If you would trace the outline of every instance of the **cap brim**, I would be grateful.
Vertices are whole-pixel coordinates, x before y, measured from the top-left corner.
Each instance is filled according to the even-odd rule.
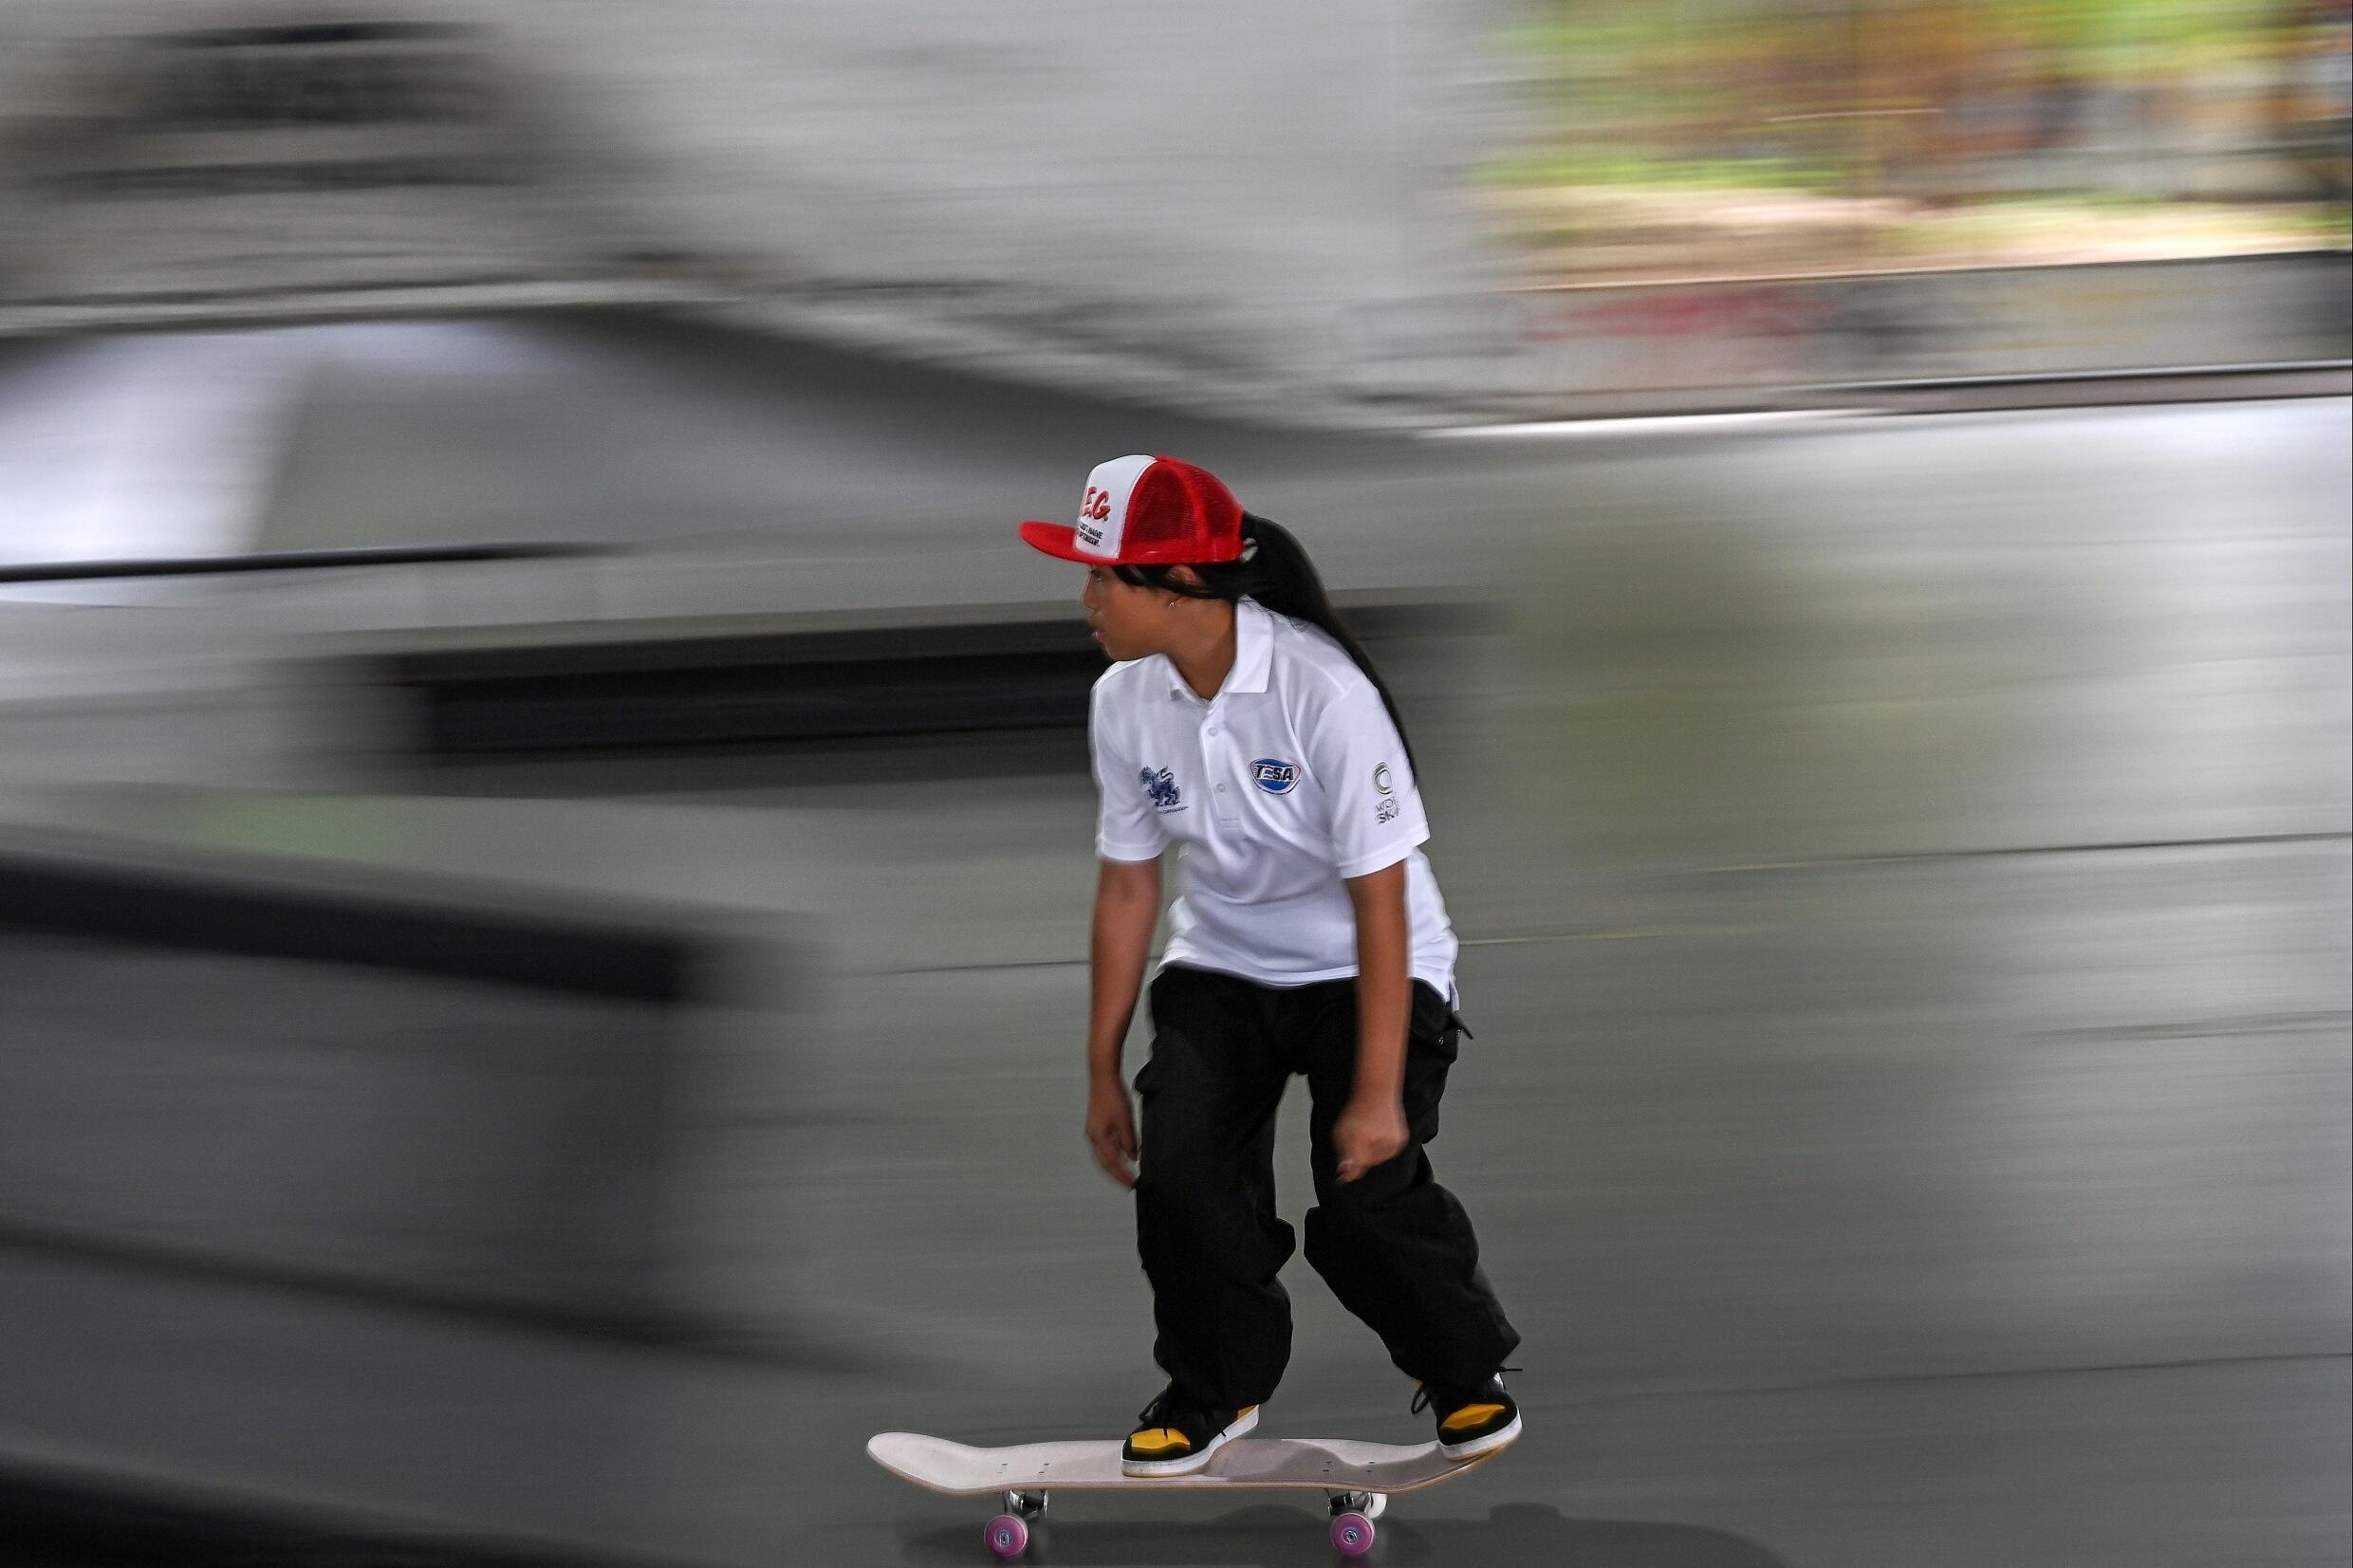
[[[1042,552],[1065,560],[1091,565],[1104,564],[1106,558],[1084,551],[1079,547],[1075,526],[1037,520],[1022,522],[1018,531],[1023,541]]]

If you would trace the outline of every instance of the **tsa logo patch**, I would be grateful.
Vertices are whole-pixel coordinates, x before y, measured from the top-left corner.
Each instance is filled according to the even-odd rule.
[[[1293,790],[1298,780],[1298,765],[1278,759],[1261,758],[1250,763],[1251,781],[1265,792],[1276,795],[1288,794]]]
[[[1180,789],[1168,768],[1156,770],[1146,767],[1139,769],[1139,777],[1144,789],[1156,808],[1163,813],[1182,809]]]

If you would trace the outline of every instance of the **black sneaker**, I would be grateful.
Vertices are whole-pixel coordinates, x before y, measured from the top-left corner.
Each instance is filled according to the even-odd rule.
[[[1518,1439],[1523,1430],[1519,1410],[1498,1373],[1482,1383],[1460,1389],[1425,1383],[1420,1385],[1411,1409],[1417,1413],[1426,1408],[1434,1413],[1440,1454],[1450,1460],[1465,1460],[1493,1451]]]
[[[1258,1422],[1258,1408],[1253,1406],[1235,1411],[1214,1411],[1199,1405],[1173,1383],[1137,1416],[1140,1426],[1126,1440],[1121,1456],[1122,1473],[1133,1477],[1162,1477],[1188,1474],[1205,1467],[1218,1447],[1252,1430]]]

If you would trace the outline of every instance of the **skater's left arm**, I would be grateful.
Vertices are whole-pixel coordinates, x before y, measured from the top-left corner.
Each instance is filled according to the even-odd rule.
[[[1402,1153],[1410,1137],[1402,1108],[1402,1081],[1411,1003],[1405,860],[1343,881],[1354,910],[1358,966],[1358,1043],[1354,1090],[1334,1129],[1339,1179],[1350,1182]]]

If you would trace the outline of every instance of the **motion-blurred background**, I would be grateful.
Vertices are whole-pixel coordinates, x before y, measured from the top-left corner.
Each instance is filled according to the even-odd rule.
[[[859,1452],[891,1427],[993,1443],[1118,1432],[1158,1384],[1127,1211],[1078,1138],[1091,819],[1076,575],[1020,547],[1013,521],[1065,512],[1093,464],[1127,451],[1182,454],[1303,535],[1399,692],[1423,767],[1473,1030],[1434,1158],[1481,1223],[1490,1271],[1519,1321],[1529,1433],[1510,1459],[1396,1509],[1380,1561],[1658,1568],[2332,1564],[2353,1560],[2353,858],[2347,8],[2341,0],[1495,0],[1193,4],[16,0],[0,7],[0,1564],[940,1563],[978,1560],[985,1510],[901,1486]],[[1059,1499],[1043,1559],[1126,1565],[1324,1561],[1320,1512],[1275,1501]],[[1299,1351],[1269,1430],[1416,1442],[1410,1389],[1301,1267]],[[1303,1108],[1288,1107],[1286,1211],[1306,1204]]]

